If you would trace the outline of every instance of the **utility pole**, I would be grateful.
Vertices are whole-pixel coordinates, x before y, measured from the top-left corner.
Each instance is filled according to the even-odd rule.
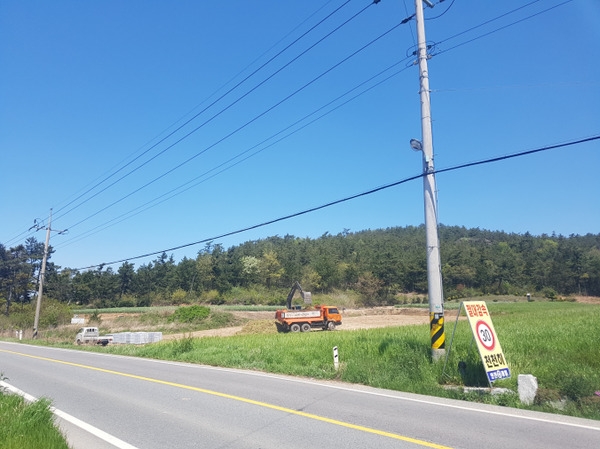
[[[49,245],[51,229],[52,213],[52,209],[50,209],[48,224],[46,230],[46,235],[43,258],[39,278],[39,283],[35,315],[33,331],[33,338],[36,339],[38,335],[38,329],[41,306],[43,291],[43,286],[45,278],[47,260],[48,256]],[[60,231],[57,233],[62,234],[66,232],[66,230]]]
[[[418,47],[418,56],[420,88],[422,138],[420,142],[411,139],[411,145],[413,149],[423,151],[423,168],[424,202],[427,254],[428,289],[432,356],[432,360],[438,360],[445,355],[444,310],[443,301],[443,291],[438,230],[437,195],[434,170],[432,132],[428,70],[427,62],[428,58],[425,31],[423,5],[424,1],[428,6],[433,7],[432,3],[428,0],[415,0]]]
[[[43,290],[43,286],[46,268],[47,259],[50,236],[51,228],[52,212],[51,208],[49,218],[46,235],[43,258],[39,278],[39,284],[36,307],[33,332],[33,338],[36,339],[38,334],[38,328],[41,305]]]

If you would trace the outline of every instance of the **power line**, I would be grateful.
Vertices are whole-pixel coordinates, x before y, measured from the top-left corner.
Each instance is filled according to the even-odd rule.
[[[129,218],[164,202],[196,186],[201,183],[206,181],[242,162],[252,156],[257,154],[272,145],[283,140],[283,138],[245,158],[228,167],[221,170],[207,178],[192,185],[177,193],[173,193],[186,185],[206,175],[212,171],[216,170],[232,160],[237,158],[259,145],[265,142],[264,141],[245,151],[237,155],[233,158],[211,169],[199,176],[157,198],[113,219],[102,225],[97,226],[90,231],[101,228],[106,229],[106,225],[116,220],[120,220],[116,222],[118,223],[123,221],[128,218],[119,219],[129,214]],[[223,138],[194,156],[155,179],[126,196],[120,199],[101,210],[79,222],[72,226],[71,228],[91,218],[101,212],[107,209],[160,179],[193,159],[214,146],[220,143],[235,133],[239,131],[286,100],[300,91],[325,74],[345,61],[343,60],[297,91],[292,94],[291,96],[286,98],[244,125]],[[540,0],[535,0],[528,4],[512,10],[497,17],[486,21],[465,31],[445,39],[442,42],[449,40],[475,29],[518,11],[539,1]],[[358,52],[370,45],[380,38],[387,34],[398,26],[406,23],[414,16],[409,16],[394,27],[348,57],[349,58],[353,56]],[[546,12],[572,0],[568,0],[565,2],[527,17],[529,18],[534,17],[542,13]],[[153,203],[157,200],[172,193],[174,194],[151,206],[149,204]],[[528,18],[525,18],[494,31],[494,32],[520,22]],[[493,33],[491,32],[465,42],[467,43]],[[445,52],[465,44],[463,43],[444,51]],[[131,213],[139,209],[143,209],[138,212],[131,215]],[[268,140],[285,130],[285,129],[267,139]],[[293,132],[296,132],[308,125],[306,125]],[[87,236],[91,235],[88,230]],[[79,241],[81,237],[76,240]],[[365,7],[361,12],[365,10]],[[145,206],[149,206],[144,209]]]
[[[493,30],[463,42],[447,49],[440,51],[436,55],[442,54],[477,40],[488,36],[497,32],[505,29],[528,20],[557,8],[573,1],[574,0],[567,0],[563,2],[550,7],[541,11],[535,13]],[[478,27],[518,10],[540,0],[536,0],[536,1],[505,14],[497,18],[490,21],[484,22],[485,23],[478,26]],[[463,32],[439,42],[437,44],[441,43],[463,34],[471,30],[466,30],[468,31]]]
[[[426,20],[434,20],[440,18],[446,14],[452,7],[454,4],[455,0],[452,0],[449,6],[440,14],[436,16],[432,17],[426,18]],[[437,4],[441,4],[444,0],[440,0]]]
[[[451,36],[437,43],[439,44],[455,38],[491,23],[500,19],[532,5],[540,1],[541,0],[533,0],[533,1],[500,15],[491,19],[490,19],[468,29]]]
[[[101,180],[69,202],[56,210],[55,214],[57,214],[101,185],[150,151],[180,130],[216,103],[234,90],[258,72],[319,26],[338,12],[344,7],[349,4],[350,0],[346,1],[280,51],[259,67],[214,101],[208,106],[161,139],[142,153],[118,169]],[[329,0],[306,19],[250,64],[226,83],[214,93],[207,98],[211,98],[217,92],[229,83],[283,40],[294,31],[325,7],[332,0]],[[79,204],[61,215],[55,216],[55,220],[59,219],[80,206],[84,204],[116,183],[145,165],[158,156],[157,154],[152,159],[148,160],[118,180],[101,191],[83,201]],[[13,237],[5,242],[7,244],[27,234],[31,229]],[[147,145],[181,120],[178,120],[155,138],[150,140]],[[110,172],[121,164],[118,164],[109,171]],[[96,180],[103,177],[99,176]]]
[[[459,36],[465,33],[473,30],[500,18],[513,13],[526,7],[538,2],[540,0],[536,0],[520,7],[510,11],[495,18],[482,23],[482,24],[478,25],[467,30],[457,34],[445,39],[440,42],[444,42]],[[443,51],[442,53],[448,51],[457,47],[473,41],[480,38],[488,35],[496,31],[498,31],[514,24],[519,23],[523,21],[536,16],[543,13],[562,5],[568,3],[573,0],[568,0],[556,6],[555,6],[527,17],[511,24],[494,31],[485,34],[474,39],[469,40],[449,49]],[[81,221],[75,224],[77,225],[90,218],[105,210],[109,207],[125,199],[126,197],[125,197],[123,198],[122,198],[116,202],[106,207],[100,211],[84,220]],[[142,188],[149,185],[149,183],[137,190],[128,195],[127,197],[131,195],[132,195],[138,191]],[[223,164],[220,165],[208,171],[207,173],[209,173],[214,170],[218,169],[219,167],[223,165]],[[20,236],[27,233],[29,231],[27,231],[12,239],[11,240],[11,241]],[[411,17],[410,17],[401,22],[402,23],[406,23]],[[341,7],[347,4],[347,2],[334,11],[334,12],[338,11]],[[221,173],[231,167],[222,170],[217,173],[217,174]],[[171,170],[174,170],[180,167],[182,165],[180,165]],[[243,161],[240,161],[233,165],[237,165]],[[160,179],[160,177],[151,182],[151,183],[154,182],[159,179]],[[371,4],[367,6],[370,6],[378,2],[374,2]],[[301,37],[305,36],[308,32],[304,33]],[[298,41],[301,38],[299,38],[294,41],[294,43]],[[293,43],[286,47],[286,49],[290,47]],[[260,67],[264,67],[268,62],[264,64]],[[246,126],[253,121],[251,121],[245,125],[243,126]],[[212,175],[209,179],[217,175],[215,174],[216,175]],[[325,19],[324,19],[318,23],[322,23]],[[315,28],[316,26],[315,24],[315,26],[311,28],[311,30]],[[240,85],[242,83],[238,83],[236,87]],[[139,207],[143,207],[148,204],[147,202],[145,205]],[[265,149],[261,150],[253,154],[255,154]],[[86,201],[90,200],[92,198],[88,198]],[[189,160],[184,162],[185,163],[189,162],[190,158]],[[176,195],[172,195],[172,196],[168,198],[171,198]],[[124,216],[122,215],[119,217],[117,217],[117,219],[121,217]],[[166,176],[167,172],[162,176]],[[188,182],[193,182],[196,178],[193,180]],[[161,203],[165,201],[167,200],[162,200]],[[278,55],[282,53],[283,52],[279,52]],[[327,17],[331,17],[331,14],[328,16]],[[272,57],[270,61],[274,59]],[[252,72],[256,74],[256,71]],[[215,145],[221,142],[217,142]],[[248,159],[248,157],[244,159],[244,160]],[[184,190],[187,190],[192,187],[188,187],[190,188]],[[173,192],[173,190],[170,192],[169,193]],[[366,7],[362,10],[366,9]],[[136,208],[135,210],[140,208]],[[452,5],[451,3],[450,8]],[[188,122],[185,123],[189,123],[189,120]],[[206,150],[203,151],[207,151],[207,148]],[[146,163],[149,162],[148,160]],[[236,156],[237,157],[241,155]],[[230,161],[225,162],[226,163]],[[196,185],[200,183],[195,184]],[[178,128],[179,129],[182,127]],[[203,182],[205,181],[200,181]],[[98,227],[94,228],[95,229]]]
[[[146,165],[195,133],[200,129],[229,109],[260,87],[305,54],[362,13],[374,3],[371,3],[346,21],[288,62],[265,79],[259,83],[191,131],[144,162],[102,189],[58,217],[59,218],[69,213],[108,189]],[[66,206],[59,210],[62,210],[83,196],[150,151],[165,141],[201,115],[274,60],[338,11],[348,4],[350,0],[347,1],[271,58],[203,109],[149,148],[140,155],[113,174],[72,201]]]
[[[175,171],[223,142],[270,112],[302,91],[353,57],[393,31],[404,23],[398,23],[386,31],[326,70],[319,75],[303,85],[256,116],[207,147],[175,166],[138,188],[101,209],[74,224],[68,227],[71,229],[92,218],[102,212],[119,203]],[[164,149],[163,152],[173,147],[195,132],[208,122],[205,122]],[[216,117],[215,114],[209,121]]]
[[[63,247],[81,240],[114,225],[122,222],[167,201],[236,166],[293,135],[375,88],[388,81],[410,67],[405,67],[395,72],[313,119],[276,140],[266,145],[271,140],[298,125],[312,116],[335,103],[349,94],[380,76],[405,61],[406,57],[383,70],[341,95],[290,125],[217,166],[209,170],[187,182],[132,210],[93,228],[80,236],[57,246]],[[233,164],[227,165],[243,156],[253,150],[257,150]],[[208,174],[222,167],[223,168],[205,179]],[[199,181],[191,185],[195,181]]]
[[[363,192],[294,213],[237,230],[197,241],[137,256],[75,269],[76,271],[116,264],[148,257],[155,255],[173,251],[200,244],[209,242],[241,233],[300,216],[346,202],[357,198],[366,196],[424,177],[430,173],[425,172],[392,183],[383,185]],[[589,137],[575,140],[559,144],[549,145],[535,149],[463,164],[441,169],[435,169],[432,173],[439,174],[462,169],[479,165],[487,164],[524,156],[551,150],[585,143],[597,140],[600,140],[600,135],[596,135]]]
[[[70,226],[71,229],[92,218],[100,213],[117,204],[186,164],[254,122],[322,77],[392,31],[398,26],[407,22],[410,17],[390,29],[306,84],[242,126],[238,128],[210,146],[137,189],[89,216]],[[363,13],[372,5],[380,2],[376,0],[370,3],[309,47],[257,85],[209,119],[145,162],[67,211],[55,218],[55,220],[64,216],[114,185],[185,139],[255,90],[334,33]],[[306,32],[235,86],[174,131],[170,133],[139,156],[88,190],[66,205],[59,209],[59,212],[94,189],[171,136],[238,86],[301,39],[348,3],[348,0],[316,25]]]
[[[217,89],[204,100],[195,106],[190,110],[160,133],[113,167],[104,174],[99,176],[82,189],[83,190],[88,186],[93,184],[93,186],[57,211],[59,211],[68,206],[88,193],[118,173],[139,158],[150,151],[154,147],[151,147],[122,167],[120,167],[126,160],[157,139],[179,123],[222,90],[252,66],[260,60],[276,47],[295,31],[307,22],[314,16],[334,0],[329,0],[324,4],[319,6],[317,10],[290,31],[246,66]],[[270,62],[268,61],[235,86],[233,90]],[[276,57],[316,27],[313,27],[289,45],[275,56]],[[196,115],[164,138],[167,138],[196,117]],[[341,9],[340,7],[316,24],[318,25]],[[342,6],[344,6],[350,2],[346,1]],[[158,141],[154,146],[158,145],[162,141]],[[98,182],[98,179],[105,178]]]

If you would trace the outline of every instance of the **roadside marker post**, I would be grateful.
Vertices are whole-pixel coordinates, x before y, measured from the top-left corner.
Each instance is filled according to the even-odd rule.
[[[334,347],[333,348],[333,355],[334,367],[337,372],[339,369],[339,360],[338,347],[336,346]]]

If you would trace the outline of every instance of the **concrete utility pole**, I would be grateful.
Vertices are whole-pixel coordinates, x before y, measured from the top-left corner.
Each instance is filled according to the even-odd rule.
[[[418,47],[418,55],[420,86],[422,141],[411,140],[411,145],[413,149],[422,151],[423,155],[424,185],[424,201],[426,236],[427,254],[428,288],[430,320],[430,331],[432,350],[432,359],[437,360],[445,356],[445,345],[443,292],[438,231],[437,194],[434,171],[432,132],[430,105],[430,96],[427,61],[428,58],[424,23],[423,0],[415,0]],[[432,7],[431,2],[427,1],[428,6]]]
[[[51,229],[52,215],[52,208],[50,211],[49,218],[47,228],[42,264],[39,277],[39,283],[37,299],[35,316],[34,321],[33,334],[33,338],[36,339],[38,335],[39,315],[40,317],[41,304],[43,292],[43,286],[45,278],[47,260],[48,256],[49,245]],[[58,234],[63,234],[67,232],[67,230],[58,231]],[[37,230],[41,229],[41,227],[38,227]],[[35,223],[33,227],[36,227]]]
[[[46,235],[44,251],[39,279],[39,284],[36,307],[33,332],[33,338],[36,339],[38,334],[38,330],[39,320],[41,305],[43,290],[43,286],[46,268],[50,236],[51,228],[52,212],[51,208],[50,212]]]

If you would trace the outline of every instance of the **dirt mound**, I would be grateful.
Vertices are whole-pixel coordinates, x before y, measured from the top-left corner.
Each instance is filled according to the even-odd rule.
[[[336,330],[350,330],[422,324],[427,324],[429,320],[429,309],[419,308],[376,307],[365,309],[342,309],[342,324]],[[201,331],[185,334],[176,334],[166,335],[162,338],[166,340],[181,338],[188,336],[198,337],[217,336],[229,336],[239,334],[272,333],[276,333],[275,321],[273,312],[253,312],[249,311],[239,312],[233,311],[234,316],[250,320],[243,326],[231,327]]]

